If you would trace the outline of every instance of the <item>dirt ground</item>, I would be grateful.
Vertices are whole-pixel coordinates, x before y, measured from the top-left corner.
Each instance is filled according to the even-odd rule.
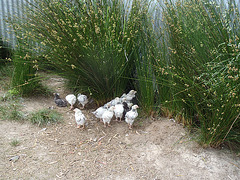
[[[132,130],[129,130],[125,122],[119,122],[112,121],[112,127],[105,128],[91,113],[94,109],[87,109],[82,111],[87,117],[87,125],[85,130],[81,130],[76,128],[74,117],[74,113],[67,108],[60,108],[55,106],[52,98],[46,98],[40,97],[23,99],[22,103],[24,112],[32,112],[43,108],[47,108],[52,106],[64,115],[64,120],[61,124],[49,125],[45,127],[39,127],[26,122],[22,123],[0,120],[0,179],[4,180],[7,179],[42,179],[83,179],[90,180],[94,179],[105,180],[163,180],[178,179],[182,180],[191,179],[198,180],[202,179],[207,180],[236,180],[240,179],[240,158],[228,150],[224,148],[220,150],[211,148],[203,149],[196,143],[182,126],[165,118],[149,119],[138,118]],[[68,92],[63,89],[63,79],[56,77],[48,79],[47,84],[58,92],[64,97]],[[10,142],[17,139],[21,144],[15,147],[10,145]],[[8,160],[15,156],[21,157],[14,162]]]

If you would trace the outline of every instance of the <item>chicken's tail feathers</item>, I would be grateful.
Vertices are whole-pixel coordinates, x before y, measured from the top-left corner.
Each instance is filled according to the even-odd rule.
[[[97,112],[95,111],[90,113],[92,113],[92,114],[96,115]]]

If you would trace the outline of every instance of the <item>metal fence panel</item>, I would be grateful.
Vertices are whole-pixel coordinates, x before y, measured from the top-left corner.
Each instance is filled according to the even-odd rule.
[[[7,21],[8,19],[13,17],[14,16],[20,17],[24,14],[22,14],[24,7],[24,3],[25,5],[27,0],[0,0],[0,38],[2,38],[4,42],[7,42],[9,46],[14,47],[16,43],[15,41],[16,41],[13,30],[10,26],[9,22],[8,24]]]
[[[24,12],[24,5],[29,1],[32,3],[34,0],[0,0],[0,38],[4,39],[3,40],[3,41],[8,42],[11,47],[14,47],[16,43],[16,41],[13,30],[9,26],[9,24],[5,21],[10,17],[16,16],[21,17],[25,14],[21,13]],[[240,8],[240,0],[234,0],[237,6]],[[127,5],[129,3],[133,0],[124,0]],[[223,0],[222,2],[226,4],[230,1],[228,0]],[[154,15],[161,16],[158,13]],[[158,1],[156,0],[152,1],[154,2]],[[215,0],[218,1],[222,1],[220,0]],[[176,0],[172,0],[174,1]]]

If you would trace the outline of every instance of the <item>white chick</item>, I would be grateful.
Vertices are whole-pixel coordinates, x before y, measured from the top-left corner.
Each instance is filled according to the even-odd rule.
[[[114,114],[114,111],[115,107],[113,106],[111,106],[108,110],[103,113],[102,118],[104,125],[104,127],[106,127],[106,123],[107,123],[109,127],[110,125],[110,123],[112,118]]]
[[[104,112],[107,111],[107,107],[100,106],[102,107],[100,107],[93,112],[91,113],[95,115],[95,117],[101,119]]]
[[[82,106],[82,108],[83,110],[85,106],[88,102],[88,99],[86,95],[79,93],[77,97],[77,99]]]
[[[123,104],[119,102],[119,103],[115,105],[114,113],[116,118],[116,120],[120,122],[122,120],[123,112],[124,114],[124,109]]]
[[[107,109],[110,107],[111,107],[111,101],[105,104],[104,105],[103,107]]]
[[[121,97],[119,98],[121,99],[126,97],[126,93],[123,93]]]
[[[70,94],[65,97],[65,98],[67,101],[71,106],[70,110],[74,109],[74,107],[73,107],[76,102],[77,99],[75,95],[74,94]]]
[[[127,103],[128,102],[132,101],[132,99],[136,96],[134,95],[138,92],[134,90],[132,90],[130,91],[129,92],[125,97]]]
[[[110,102],[111,106],[115,106],[117,103],[121,102],[120,98],[118,97],[117,97],[111,101]]]
[[[83,130],[85,127],[86,117],[85,116],[80,109],[76,108],[73,110],[75,113],[75,119],[77,124],[77,128],[80,128],[82,125]]]
[[[125,120],[127,123],[129,127],[129,129],[132,129],[132,126],[135,119],[138,115],[137,108],[139,108],[138,105],[133,105],[131,111],[128,111],[125,116]]]

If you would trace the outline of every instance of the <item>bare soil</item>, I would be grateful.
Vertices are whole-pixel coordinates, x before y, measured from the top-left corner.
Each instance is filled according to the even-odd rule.
[[[81,130],[76,128],[74,117],[74,112],[70,111],[68,107],[62,108],[56,106],[52,98],[40,97],[28,98],[23,99],[22,103],[24,111],[29,113],[43,108],[53,107],[63,115],[64,119],[62,123],[40,127],[31,124],[27,122],[22,123],[0,119],[0,179],[61,179],[83,179],[90,180],[94,179],[105,180],[111,179],[122,180],[160,180],[177,179],[184,180],[188,179],[221,180],[236,180],[240,179],[240,158],[227,149],[214,149],[210,148],[204,149],[197,144],[182,125],[161,117],[155,119],[138,117],[131,131],[125,122],[111,122],[112,126],[105,128],[91,113],[95,109],[88,108],[82,111],[87,117],[87,125],[85,130]],[[49,78],[46,82],[49,87],[55,89],[63,98],[69,92],[64,89],[63,84],[64,80],[56,76]],[[10,144],[14,140],[18,140],[21,144],[15,147]],[[15,156],[21,157],[14,162],[8,160]]]

